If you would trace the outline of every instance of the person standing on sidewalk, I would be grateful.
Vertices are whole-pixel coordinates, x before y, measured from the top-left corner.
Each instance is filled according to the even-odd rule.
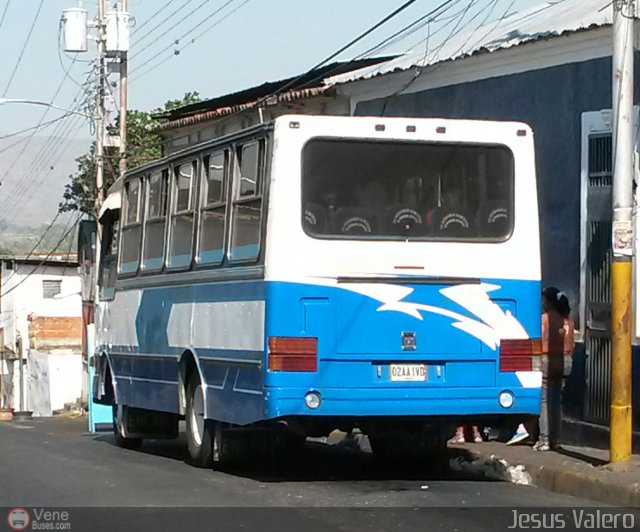
[[[542,318],[542,363],[543,377],[541,411],[539,422],[539,438],[534,446],[535,450],[545,451],[557,445],[561,423],[561,395],[563,384],[563,377],[567,377],[571,373],[572,365],[572,357],[575,345],[574,334],[574,323],[570,316],[570,307],[568,299],[565,294],[555,287],[549,287],[543,291],[542,298],[543,313]],[[530,434],[522,422],[506,445],[511,445],[526,441]]]
[[[455,435],[449,440],[449,444],[464,444],[466,441],[466,430],[468,426],[463,425],[457,427]],[[484,441],[477,425],[472,425],[471,428],[472,441],[475,443],[481,443]]]
[[[541,411],[539,421],[539,437],[537,442],[534,446],[534,450],[547,451],[556,446],[559,440],[561,423],[561,397],[564,377],[570,374],[572,366],[572,357],[575,346],[574,333],[574,323],[570,316],[570,307],[568,299],[565,294],[555,287],[548,287],[543,292],[542,304],[543,308],[542,323],[542,374],[543,372]]]

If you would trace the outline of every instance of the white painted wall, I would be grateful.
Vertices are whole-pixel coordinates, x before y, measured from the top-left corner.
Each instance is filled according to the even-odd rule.
[[[4,328],[4,343],[15,352],[17,339],[22,338],[23,357],[27,360],[25,368],[25,407],[48,413],[52,409],[62,408],[65,402],[72,402],[79,396],[82,384],[82,360],[80,352],[61,355],[45,355],[46,359],[29,357],[29,328],[28,317],[32,314],[45,317],[80,317],[82,313],[82,305],[80,293],[80,277],[76,268],[53,264],[39,266],[22,263],[18,260],[13,262],[13,269],[9,269],[7,260],[0,262],[0,294],[5,294],[0,300],[0,328]],[[54,298],[44,298],[43,293],[43,280],[61,280],[61,294]],[[19,364],[15,362],[13,380],[13,408],[19,409]],[[29,398],[33,392],[33,401]],[[49,396],[48,403],[44,397]]]
[[[51,416],[54,411],[63,409],[66,403],[72,403],[81,397],[82,389],[82,363],[80,354],[56,354],[44,353],[30,349],[27,356],[29,372],[27,409],[33,412],[35,417]]]
[[[33,274],[35,265],[14,263],[14,270],[7,269],[7,262],[2,262],[1,294],[6,294],[1,301],[0,325],[5,331],[5,344],[15,345],[18,332],[22,338],[24,347],[28,347],[28,324],[27,317],[31,314],[47,317],[78,317],[82,315],[82,304],[80,294],[80,277],[76,268],[60,266],[39,266]],[[61,295],[52,299],[43,298],[43,280],[61,280]]]

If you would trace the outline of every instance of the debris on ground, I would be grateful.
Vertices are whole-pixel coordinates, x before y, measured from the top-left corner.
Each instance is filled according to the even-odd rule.
[[[504,459],[500,459],[493,455],[488,458],[478,458],[471,460],[461,456],[450,459],[449,466],[452,471],[460,472],[466,475],[482,475],[485,479],[493,480],[508,481],[517,484],[524,485],[528,485],[532,483],[532,478],[522,465],[513,466],[507,463]]]

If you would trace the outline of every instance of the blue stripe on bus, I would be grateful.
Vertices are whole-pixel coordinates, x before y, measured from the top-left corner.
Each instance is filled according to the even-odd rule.
[[[156,360],[157,368],[150,369],[151,360],[119,360],[116,371],[121,392],[133,406],[155,405],[160,393],[177,395],[177,384],[173,388],[165,382],[176,380],[177,359],[188,346],[172,347],[168,346],[167,329],[172,306],[179,303],[266,300],[265,336],[318,336],[319,369],[316,373],[273,373],[265,370],[266,356],[263,351],[238,351],[227,349],[196,349],[207,386],[209,416],[215,419],[241,424],[291,414],[328,415],[394,415],[534,413],[539,411],[539,388],[524,388],[514,373],[499,373],[496,351],[468,333],[454,326],[451,318],[422,311],[420,319],[401,312],[381,310],[382,302],[347,290],[343,287],[255,280],[153,288],[143,289],[136,319],[137,347],[118,346],[113,348],[124,355],[136,351],[168,356]],[[487,280],[501,288],[489,294],[500,307],[513,313],[531,337],[540,336],[540,283],[535,281]],[[396,383],[386,379],[390,362],[428,363],[430,369],[441,366],[443,378],[420,383]],[[469,319],[478,317],[441,294],[442,285],[409,285],[414,290],[401,301],[447,309]],[[323,394],[323,405],[319,412],[311,412],[304,405],[304,393],[316,388]],[[498,404],[496,395],[505,388],[513,391],[516,399],[514,407],[505,412]],[[402,351],[400,331],[415,331],[418,349],[414,352]],[[143,375],[162,381],[155,384],[136,381],[127,382],[127,376],[140,379]],[[248,367],[215,358],[264,363]],[[163,405],[175,404],[173,397],[162,401]],[[243,325],[238,323],[238,334],[242,334]]]

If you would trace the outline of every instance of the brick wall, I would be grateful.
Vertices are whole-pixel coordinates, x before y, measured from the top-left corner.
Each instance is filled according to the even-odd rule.
[[[80,350],[82,343],[82,317],[42,317],[31,315],[29,318],[29,342],[30,348],[42,351],[57,349],[69,349]]]

